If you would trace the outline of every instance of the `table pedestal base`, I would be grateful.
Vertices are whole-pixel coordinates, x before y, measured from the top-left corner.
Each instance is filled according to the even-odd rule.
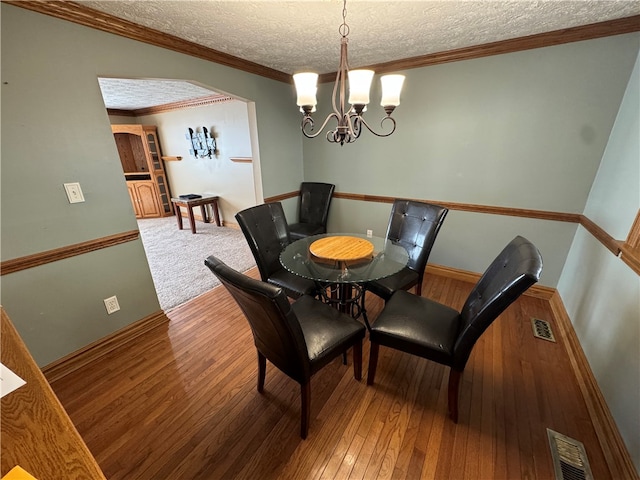
[[[365,293],[364,287],[358,284],[346,283],[322,283],[318,282],[320,286],[320,293],[324,302],[355,319],[359,318],[362,315],[368,329],[370,327],[366,316],[363,311],[361,299]]]

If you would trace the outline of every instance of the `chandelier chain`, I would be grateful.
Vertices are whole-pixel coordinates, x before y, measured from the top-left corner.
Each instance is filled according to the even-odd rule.
[[[342,25],[339,28],[339,32],[343,38],[346,38],[349,34],[350,29],[346,21],[347,10],[346,5],[346,0],[343,0],[343,9],[342,13],[343,21]]]

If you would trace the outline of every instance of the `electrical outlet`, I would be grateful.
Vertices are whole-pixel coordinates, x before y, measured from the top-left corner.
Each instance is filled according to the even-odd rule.
[[[116,296],[113,296],[108,298],[104,299],[104,303],[108,314],[111,314],[116,312],[120,310],[120,307]]]
[[[371,238],[373,235],[373,231],[371,229],[367,229],[366,233],[367,237]]]

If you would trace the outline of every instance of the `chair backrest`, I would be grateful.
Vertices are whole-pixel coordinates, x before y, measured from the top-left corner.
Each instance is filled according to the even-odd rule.
[[[254,257],[263,281],[267,280],[272,274],[282,268],[279,259],[280,254],[285,247],[291,243],[289,228],[281,203],[274,202],[258,205],[238,212],[235,216],[246,238]]]
[[[288,298],[281,288],[249,277],[236,271],[214,256],[209,256],[205,261],[205,265],[213,272],[234,298],[250,324],[256,348],[271,362],[288,376],[301,383],[310,377],[310,368],[304,336],[298,320],[290,305]]]
[[[396,199],[393,204],[386,235],[386,238],[403,246],[409,254],[408,267],[422,275],[426,266],[427,261],[438,233],[447,214],[449,209],[436,205],[408,200]]]
[[[539,280],[543,264],[541,255],[537,248],[529,241],[523,237],[517,236],[506,246],[490,265],[475,286],[468,297],[461,311],[461,324],[459,334],[454,346],[453,357],[453,367],[461,370],[466,363],[473,347],[479,337],[499,315],[531,286]]]
[[[333,184],[314,182],[301,182],[299,212],[299,222],[324,226],[326,232],[326,226],[330,204],[335,187]]]

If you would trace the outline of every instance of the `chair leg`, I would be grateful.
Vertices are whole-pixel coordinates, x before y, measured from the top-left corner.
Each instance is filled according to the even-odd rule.
[[[367,385],[373,385],[376,372],[378,357],[379,348],[379,344],[371,342],[369,359],[368,376],[367,381]]]
[[[257,386],[258,392],[262,393],[264,389],[265,378],[266,374],[266,357],[258,351],[258,382]]]
[[[451,419],[454,423],[458,423],[458,406],[459,386],[463,371],[458,371],[451,368],[449,373],[448,392],[448,405],[449,415]]]
[[[310,398],[311,394],[310,387],[310,381],[306,381],[308,382],[301,384],[301,439],[306,439],[307,438],[310,420]]]
[[[415,287],[416,294],[417,296],[421,296],[422,292],[422,281],[418,282]]]
[[[359,381],[360,381],[362,377],[362,342],[361,340],[353,345],[353,356],[354,378]]]

